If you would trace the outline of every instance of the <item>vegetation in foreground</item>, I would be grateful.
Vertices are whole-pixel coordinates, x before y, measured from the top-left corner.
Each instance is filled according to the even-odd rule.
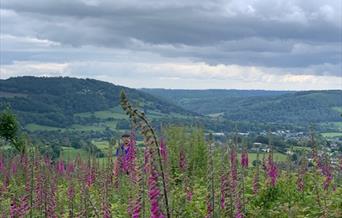
[[[329,156],[319,151],[313,139],[311,141],[312,149],[309,153],[313,160],[311,165],[305,154],[295,162],[289,158],[286,164],[275,161],[272,144],[270,144],[270,152],[265,155],[258,152],[255,160],[251,164],[245,147],[235,139],[227,145],[219,145],[205,139],[203,131],[196,129],[189,131],[175,127],[165,129],[163,138],[159,140],[144,115],[131,106],[123,94],[121,104],[131,119],[134,129],[139,129],[144,138],[144,147],[137,147],[135,139],[135,131],[131,133],[130,149],[125,159],[112,157],[112,148],[109,146],[107,161],[101,163],[95,158],[84,159],[77,157],[68,161],[62,160],[53,161],[33,148],[17,149],[21,153],[13,157],[0,155],[0,209],[2,217],[214,217],[342,217],[342,192],[341,179],[342,161],[336,164],[331,164]]]

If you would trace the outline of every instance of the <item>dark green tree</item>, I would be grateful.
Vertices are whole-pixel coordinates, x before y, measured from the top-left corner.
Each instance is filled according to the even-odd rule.
[[[13,140],[16,136],[18,131],[18,126],[19,126],[15,116],[8,107],[0,114],[0,136],[6,140],[9,141]]]
[[[19,134],[19,124],[17,121],[16,117],[8,107],[0,113],[0,137],[9,142],[13,145],[15,149],[22,153],[25,153],[25,136]]]

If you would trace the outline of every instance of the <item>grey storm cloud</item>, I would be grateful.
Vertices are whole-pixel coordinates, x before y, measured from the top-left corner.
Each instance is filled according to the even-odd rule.
[[[58,1],[50,0],[8,0],[1,2],[1,34],[15,36],[28,36],[57,43],[62,46],[79,48],[85,46],[119,49],[126,49],[132,51],[149,52],[169,58],[176,57],[183,57],[211,64],[234,64],[246,66],[254,66],[288,68],[307,68],[318,65],[317,70],[310,70],[311,74],[341,76],[342,4],[340,0],[228,0],[209,0],[197,1],[193,0],[173,1],[149,0],[145,1],[131,0],[121,0],[117,1],[105,0],[62,0]],[[9,62],[14,59],[23,60],[27,57],[34,59],[44,58],[37,56],[34,51],[14,51],[9,48],[2,52],[6,58],[1,62]],[[64,52],[55,49],[55,57],[63,56]],[[43,51],[47,53],[45,57],[49,57],[49,52]]]

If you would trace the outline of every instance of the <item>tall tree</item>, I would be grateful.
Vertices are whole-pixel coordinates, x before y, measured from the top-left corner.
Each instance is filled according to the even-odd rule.
[[[24,135],[19,135],[19,124],[17,121],[16,117],[11,110],[8,107],[0,113],[0,138],[2,138],[7,141],[8,141],[13,145],[15,149],[22,153],[26,152],[25,151]]]

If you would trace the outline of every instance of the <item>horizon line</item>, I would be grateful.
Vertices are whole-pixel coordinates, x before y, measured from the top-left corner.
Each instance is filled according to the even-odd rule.
[[[168,90],[172,90],[177,91],[175,90],[184,91],[216,91],[263,91],[284,92],[294,92],[315,91],[342,91],[342,86],[341,89],[290,89],[286,90],[282,89],[257,89],[235,88],[202,88],[204,89],[196,88],[197,89],[189,88],[174,88],[152,87],[133,87],[125,85],[119,84],[114,83],[114,82],[102,80],[100,79],[88,77],[66,76],[52,76],[46,75],[38,76],[28,75],[24,75],[22,76],[12,76],[4,79],[0,78],[0,80],[6,80],[11,79],[28,77],[39,78],[68,78],[73,79],[94,80],[112,84],[118,86],[140,90],[143,89],[153,89]]]

